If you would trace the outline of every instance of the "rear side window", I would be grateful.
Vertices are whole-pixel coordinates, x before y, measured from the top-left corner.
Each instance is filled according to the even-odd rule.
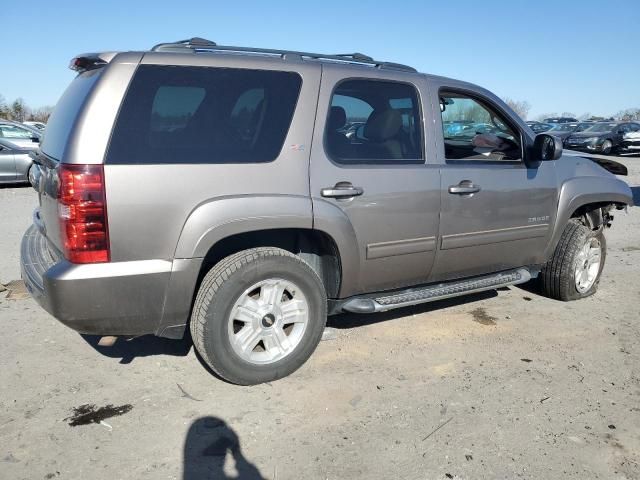
[[[115,126],[106,162],[112,164],[165,164],[224,163],[256,163],[273,161],[279,155],[291,123],[301,86],[301,78],[297,73],[276,71],[201,67],[183,67],[144,65],[139,67],[125,98]]]
[[[103,69],[96,69],[79,74],[72,82],[58,101],[54,110],[48,121],[45,135],[41,144],[41,150],[49,156],[57,160],[61,160],[63,156],[71,131],[80,112],[88,96],[100,75]]]
[[[422,151],[422,125],[420,119],[420,109],[416,89],[408,84],[386,81],[357,79],[344,81],[337,86],[332,97],[325,133],[325,144],[327,152],[334,161],[344,164],[361,163],[379,164],[416,163],[424,163],[424,157]]]

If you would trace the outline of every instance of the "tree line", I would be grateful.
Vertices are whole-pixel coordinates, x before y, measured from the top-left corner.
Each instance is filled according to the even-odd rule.
[[[620,111],[611,117],[597,116],[590,113],[585,113],[579,116],[572,112],[564,112],[560,113],[556,112],[544,113],[536,116],[535,120],[542,121],[547,118],[560,117],[566,117],[575,118],[581,121],[611,121],[616,120],[625,121],[640,120],[640,108],[630,108],[625,110]],[[505,103],[523,119],[527,119],[531,106],[527,101],[517,101],[506,97]]]
[[[53,107],[49,106],[34,108],[29,107],[22,98],[18,98],[10,103],[6,101],[4,97],[0,94],[0,119],[4,119],[13,120],[18,122],[31,121],[35,121],[47,123],[53,109]]]

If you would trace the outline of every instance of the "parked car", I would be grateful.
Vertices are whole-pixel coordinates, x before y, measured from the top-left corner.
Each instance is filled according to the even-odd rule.
[[[0,120],[0,139],[4,139],[19,147],[33,150],[38,148],[41,137],[41,133],[34,128],[16,122],[5,120]]]
[[[17,183],[28,182],[29,171],[32,165],[32,160],[29,155],[30,150],[19,146],[8,141],[0,137],[0,184]]]
[[[600,153],[607,155],[618,151],[623,140],[623,136],[627,133],[638,131],[640,130],[640,123],[630,122],[600,122],[592,125],[583,131],[571,134],[565,141],[566,148],[583,151]]]
[[[532,130],[536,133],[542,133],[547,131],[551,129],[554,125],[553,124],[537,122],[530,125],[529,125]]]
[[[624,134],[622,144],[621,142],[619,153],[622,154],[640,154],[640,131],[632,131]]]
[[[33,127],[39,130],[43,130],[46,128],[46,124],[42,122],[32,121],[26,121],[22,123],[28,126]]]
[[[376,60],[360,54],[333,55],[221,46],[203,39],[156,45],[151,51],[81,55],[70,63],[78,73],[53,111],[31,178],[40,202],[21,246],[22,276],[29,291],[41,306],[66,325],[82,333],[106,336],[102,343],[112,343],[113,337],[149,334],[180,339],[189,329],[196,349],[211,368],[230,382],[243,384],[266,382],[291,374],[309,358],[322,336],[327,316],[341,312],[372,313],[522,283],[537,277],[544,294],[563,301],[581,299],[596,292],[606,257],[605,229],[612,223],[611,211],[634,203],[628,185],[591,160],[575,156],[564,159],[560,140],[547,134],[535,135],[513,111],[493,93],[466,82],[419,73],[411,67]],[[492,132],[452,138],[445,135],[445,125],[466,122],[492,125]],[[367,118],[361,134],[350,140],[341,131],[347,118]]]
[[[560,138],[563,142],[573,133],[581,132],[593,125],[588,122],[581,122],[579,123],[560,123],[553,126],[548,132],[550,134]]]
[[[579,121],[578,120],[572,117],[550,117],[552,118],[547,118],[543,121],[546,123],[550,123],[554,124],[559,123],[576,123]]]

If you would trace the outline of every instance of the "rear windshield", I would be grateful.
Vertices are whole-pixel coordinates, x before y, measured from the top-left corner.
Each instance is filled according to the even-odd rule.
[[[106,164],[220,163],[248,163],[273,161],[280,153],[293,116],[301,85],[301,76],[291,72],[202,67],[183,67],[144,65],[139,67],[126,96],[117,120],[107,157]]]
[[[96,69],[78,75],[69,86],[58,101],[53,112],[48,121],[43,140],[41,144],[41,150],[49,156],[57,160],[61,160],[63,156],[72,129],[80,111],[89,93],[99,77],[103,69]]]

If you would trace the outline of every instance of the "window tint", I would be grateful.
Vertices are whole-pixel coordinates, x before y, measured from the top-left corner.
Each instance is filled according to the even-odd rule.
[[[299,74],[288,72],[199,67],[176,67],[144,65],[140,67],[133,80],[118,116],[107,158],[107,163],[118,164],[162,163],[249,163],[273,161],[280,153],[293,116],[301,85]]]
[[[339,84],[332,97],[330,110],[325,132],[325,143],[328,154],[338,163],[422,163],[424,159],[422,152],[421,128],[419,103],[415,88],[406,84],[391,82],[368,80],[349,80]]]
[[[455,159],[495,161],[504,160],[520,160],[521,154],[520,137],[516,130],[510,127],[506,119],[489,106],[481,102],[463,95],[442,93],[440,101],[442,114],[443,131],[446,159]]]
[[[205,89],[196,87],[162,86],[157,91],[154,98],[151,115],[150,128],[153,131],[171,131],[179,129],[184,129],[204,98],[205,94]]]

